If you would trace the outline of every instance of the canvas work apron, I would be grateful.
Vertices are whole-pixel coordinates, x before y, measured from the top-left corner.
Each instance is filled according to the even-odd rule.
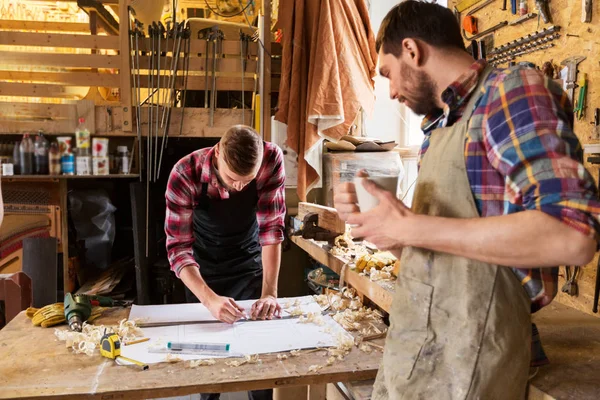
[[[390,326],[385,345],[382,365],[378,373],[373,394],[374,400],[391,399],[468,399],[503,400],[524,399],[529,372],[531,323],[529,298],[510,268],[498,266],[444,253],[409,247],[403,250],[393,303],[390,312]],[[479,218],[466,170],[464,148],[470,118],[481,88],[492,68],[488,68],[482,76],[461,120],[450,127],[434,130],[419,172],[413,202],[413,211],[418,214],[454,218]]]
[[[200,267],[200,272],[207,285],[218,295],[232,298],[236,300],[256,299],[261,297],[262,283],[262,263],[261,248],[258,237],[258,224],[256,214],[258,196],[256,182],[254,179],[242,192],[230,192],[229,199],[212,199],[207,196],[208,184],[204,182],[201,196],[194,210],[193,219],[194,242],[193,247],[194,257]],[[196,298],[186,287],[186,297],[189,302],[198,302]]]

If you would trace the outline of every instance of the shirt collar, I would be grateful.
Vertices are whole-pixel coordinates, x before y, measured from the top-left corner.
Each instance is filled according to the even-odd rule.
[[[487,66],[487,62],[482,59],[473,63],[468,70],[448,86],[442,93],[441,98],[444,104],[444,108],[436,111],[425,116],[421,125],[421,129],[426,133],[437,127],[442,127],[447,125],[450,115],[461,111],[462,107],[472,94],[478,84],[480,76]]]

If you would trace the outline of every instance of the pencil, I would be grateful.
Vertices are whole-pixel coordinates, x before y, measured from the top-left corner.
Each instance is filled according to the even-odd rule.
[[[150,338],[146,337],[147,338],[143,338],[130,341],[124,343],[125,346],[145,342],[150,340]]]

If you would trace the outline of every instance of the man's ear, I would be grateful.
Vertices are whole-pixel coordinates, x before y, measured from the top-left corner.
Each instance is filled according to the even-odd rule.
[[[218,158],[219,157],[220,151],[220,142],[216,144],[215,149],[215,154]]]
[[[410,64],[414,67],[418,67],[422,65],[424,55],[422,50],[421,43],[411,38],[407,38],[402,41],[402,52],[404,57],[404,61]]]

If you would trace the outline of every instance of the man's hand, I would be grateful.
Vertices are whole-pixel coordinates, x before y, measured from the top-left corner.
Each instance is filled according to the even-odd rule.
[[[241,318],[245,316],[244,309],[235,302],[234,299],[227,297],[215,295],[214,297],[204,304],[214,317],[223,322],[232,324]]]
[[[352,228],[352,235],[358,238],[362,238],[376,245],[379,250],[393,250],[400,249],[409,244],[417,231],[418,223],[416,220],[420,217],[411,212],[406,206],[389,191],[384,190],[370,180],[364,180],[363,185],[368,192],[378,198],[379,205],[365,213],[354,212],[349,215],[347,219],[348,223],[356,226]],[[349,205],[345,210],[350,210]]]
[[[281,316],[281,307],[274,296],[267,295],[256,301],[252,306],[250,315],[252,319],[272,319],[274,315],[275,317],[280,318]]]
[[[355,186],[353,182],[345,182],[340,184],[335,188],[334,201],[334,207],[337,210],[340,217],[343,221],[346,221],[350,214],[359,212],[357,196]],[[362,170],[357,173],[357,177],[366,177],[369,175],[364,171]]]

